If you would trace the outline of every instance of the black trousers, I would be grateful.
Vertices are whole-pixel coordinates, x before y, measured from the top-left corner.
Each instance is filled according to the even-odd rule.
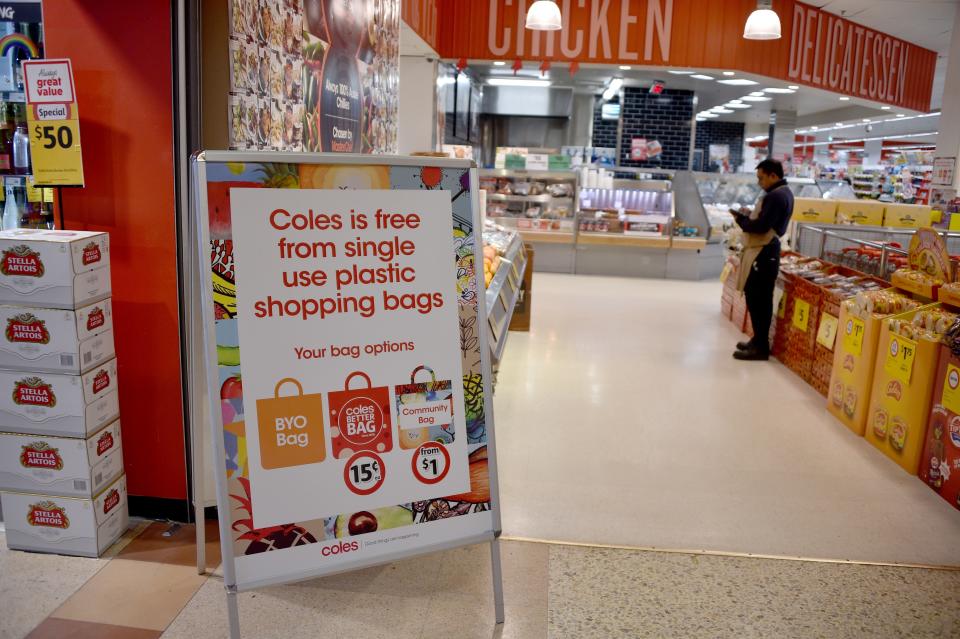
[[[745,297],[754,332],[754,336],[751,341],[755,347],[763,352],[769,352],[769,335],[773,312],[773,295],[779,270],[780,243],[778,238],[774,238],[771,243],[764,247],[753,264],[744,289]]]

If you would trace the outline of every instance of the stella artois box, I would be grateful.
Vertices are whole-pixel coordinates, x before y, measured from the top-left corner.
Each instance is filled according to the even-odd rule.
[[[11,432],[80,438],[84,439],[119,418],[119,404],[117,390],[117,366],[115,358],[81,376],[10,371],[0,371],[0,430]]]
[[[8,547],[12,549],[92,557],[98,557],[126,531],[128,523],[126,476],[122,475],[93,498],[58,497],[25,493],[4,492],[0,494]]]
[[[93,497],[124,472],[120,423],[117,421],[86,439],[61,438],[7,433],[0,433],[0,491],[13,491],[65,496]]]
[[[105,233],[74,231],[54,231],[30,229],[19,229],[0,232],[0,303],[45,308],[76,309],[110,297],[111,289],[109,258],[109,236]]]
[[[43,309],[18,306],[0,306],[0,328],[4,331],[0,340],[0,369],[24,370],[79,375],[115,357],[111,301],[107,299],[77,310]]]

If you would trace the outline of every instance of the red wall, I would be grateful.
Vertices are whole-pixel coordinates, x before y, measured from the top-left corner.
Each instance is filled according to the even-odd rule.
[[[67,229],[100,230],[111,233],[111,253],[122,428],[130,495],[182,499],[187,497],[180,368],[172,100],[171,19],[169,2],[157,0],[43,0],[47,57],[71,57],[77,88],[86,188],[64,190],[63,205]]]

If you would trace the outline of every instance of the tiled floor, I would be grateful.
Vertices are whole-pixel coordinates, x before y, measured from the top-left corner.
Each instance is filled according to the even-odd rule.
[[[741,335],[719,315],[720,283],[535,275],[532,332],[510,334],[495,396],[498,461],[505,536],[660,548],[731,551],[772,555],[960,566],[960,514],[914,476],[910,476],[825,411],[825,399],[778,362],[737,362],[730,356]]]
[[[734,363],[729,352],[739,335],[718,317],[719,289],[715,284],[536,276],[533,332],[511,334],[495,400],[505,534],[576,542],[749,552],[776,555],[960,565],[960,514],[839,425],[822,408],[823,401],[778,363]],[[683,637],[960,637],[960,571],[816,562],[502,541],[507,623],[494,627],[488,547],[474,546],[332,577],[240,594],[243,637],[262,639],[308,636],[406,639]],[[92,560],[9,552],[0,534],[0,639],[92,638],[123,639],[226,637],[225,595],[220,575],[196,576],[193,528],[186,525],[167,537],[164,523],[130,532],[111,552],[112,559]],[[216,527],[208,526],[208,566],[219,562]]]

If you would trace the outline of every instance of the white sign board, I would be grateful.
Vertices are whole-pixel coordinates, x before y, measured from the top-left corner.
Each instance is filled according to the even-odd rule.
[[[230,593],[378,564],[422,553],[495,539],[499,530],[484,287],[474,265],[482,262],[476,170],[466,160],[210,152],[196,161],[194,175],[202,300],[207,388],[190,393],[210,396],[215,461],[225,585]]]

